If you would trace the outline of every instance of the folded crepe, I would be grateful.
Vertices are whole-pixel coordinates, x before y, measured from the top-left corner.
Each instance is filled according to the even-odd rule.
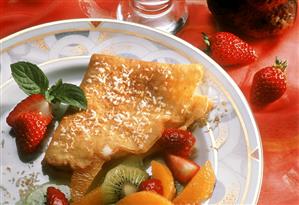
[[[64,117],[55,131],[51,142],[46,152],[45,161],[49,164],[55,166],[69,166],[74,172],[71,180],[72,196],[75,201],[84,195],[94,178],[101,169],[102,165],[111,159],[129,154],[142,154],[148,152],[161,135],[165,128],[173,127],[178,128],[186,128],[195,122],[205,119],[212,105],[206,96],[196,95],[196,89],[203,77],[203,70],[201,65],[197,64],[182,65],[178,64],[165,64],[154,62],[147,62],[113,56],[94,54],[91,58],[88,68],[81,83],[81,87],[85,94],[88,102],[87,109],[75,112],[68,112]]]

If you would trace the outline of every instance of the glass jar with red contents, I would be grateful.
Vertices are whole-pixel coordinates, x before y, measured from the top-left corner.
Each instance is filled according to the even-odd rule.
[[[210,10],[220,24],[229,26],[249,36],[258,38],[280,34],[293,25],[295,21],[297,12],[297,0],[207,0],[208,6]]]

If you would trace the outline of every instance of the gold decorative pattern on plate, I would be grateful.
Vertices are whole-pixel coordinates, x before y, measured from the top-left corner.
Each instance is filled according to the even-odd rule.
[[[101,23],[101,21],[90,21],[92,29],[93,28],[97,28]]]
[[[260,160],[259,153],[259,151],[257,147],[255,150],[251,152],[250,156],[255,159],[258,160]]]

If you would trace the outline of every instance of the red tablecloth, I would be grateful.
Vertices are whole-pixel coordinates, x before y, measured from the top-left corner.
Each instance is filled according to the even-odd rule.
[[[272,65],[276,55],[288,61],[287,75],[288,77],[288,89],[281,99],[262,110],[255,110],[254,113],[261,133],[265,162],[263,183],[261,193],[259,200],[259,204],[299,204],[299,113],[299,40],[299,20],[297,20],[295,26],[279,37],[275,37],[263,39],[249,39],[242,35],[256,50],[259,56],[259,60],[249,66],[227,69],[227,71],[230,75],[237,83],[247,98],[252,78],[254,73],[261,68],[267,65]],[[116,6],[118,1],[98,0],[98,2],[101,6],[101,14],[90,12],[84,3],[89,0],[0,0],[0,38],[4,37],[15,32],[34,25],[52,21],[73,18],[100,17],[107,17],[114,18]],[[187,24],[177,35],[199,48],[204,48],[201,38],[201,32],[212,33],[219,30],[218,26],[203,0],[193,1],[188,2],[189,12],[189,18]]]

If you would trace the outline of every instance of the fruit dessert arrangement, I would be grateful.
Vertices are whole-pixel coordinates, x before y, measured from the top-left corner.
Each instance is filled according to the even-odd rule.
[[[71,105],[57,128],[45,156],[45,161],[49,164],[62,169],[67,164],[73,171],[70,186],[71,190],[66,186],[58,186],[54,184],[45,184],[28,195],[22,203],[27,204],[70,204],[135,204],[196,204],[201,203],[209,198],[213,191],[216,179],[209,161],[200,167],[194,162],[191,155],[196,139],[186,128],[205,119],[212,106],[206,97],[193,95],[195,87],[201,80],[203,71],[201,67],[196,65],[170,65],[136,61],[110,56],[94,55],[91,59],[89,68],[80,87],[57,80],[56,84],[49,88],[49,80],[36,65],[26,62],[20,62],[11,65],[13,77],[23,91],[29,96],[21,102],[12,110],[7,118],[7,122],[12,128],[16,136],[17,147],[24,154],[29,154],[36,151],[47,133],[47,127],[53,120],[55,114],[52,109],[52,105],[61,103]],[[250,45],[232,33],[226,32],[218,32],[209,36],[203,33],[203,39],[207,46],[206,52],[223,67],[250,64],[258,59],[256,52]],[[287,88],[286,75],[287,62],[276,59],[274,65],[265,67],[259,70],[253,77],[250,96],[250,101],[253,106],[263,107],[277,100],[283,95]],[[137,134],[127,127],[118,126],[112,127],[110,125],[124,122],[118,117],[123,117],[123,109],[135,114],[133,118],[137,123],[130,127],[144,126],[140,131],[147,130],[141,139],[132,137]],[[117,90],[118,95],[107,91],[107,84],[110,90],[116,89],[126,89],[131,86],[135,83],[132,96],[136,102],[141,102],[137,107],[131,100],[128,105],[115,111],[113,107],[119,107],[119,100],[125,99],[129,96],[122,95],[124,90]],[[87,134],[100,128],[89,130],[89,126],[93,126],[100,120],[96,115],[105,116],[107,109],[117,113],[110,113],[99,127],[106,131]],[[135,115],[141,109],[148,117],[149,124],[139,122],[143,115]],[[101,172],[100,185],[95,188],[90,185]],[[167,106],[157,106],[156,101],[162,97],[166,99]],[[150,157],[159,153],[162,160],[152,160],[147,167]],[[109,96],[105,100],[98,101],[94,96]],[[110,160],[117,163],[112,166],[102,166]],[[114,122],[109,121],[112,115],[117,116]],[[148,95],[140,94],[140,90],[146,90]],[[93,135],[101,135],[100,142]],[[124,152],[135,157],[126,158]],[[87,118],[93,123],[85,124]],[[77,132],[75,127],[80,127],[81,131]],[[121,129],[116,132],[108,133],[112,130]],[[118,141],[116,140],[118,135],[123,137]],[[108,66],[116,68],[113,72]],[[94,154],[101,157],[94,159]],[[99,72],[103,76],[97,76]],[[94,151],[99,149],[101,153]],[[181,80],[180,76],[186,77]]]
[[[44,162],[59,169],[67,167],[73,169],[70,186],[51,184],[49,183],[42,185],[28,195],[20,204],[111,204],[200,204],[211,197],[216,182],[216,178],[212,167],[209,161],[200,166],[191,158],[195,147],[196,139],[187,128],[203,122],[206,118],[212,106],[207,97],[195,94],[195,89],[201,81],[203,74],[202,66],[196,64],[184,65],[174,65],[140,61],[113,56],[95,54],[91,58],[89,66],[85,74],[80,87],[57,80],[55,85],[49,87],[49,81],[43,72],[36,65],[26,62],[19,62],[11,65],[12,75],[19,86],[29,96],[19,103],[8,115],[7,122],[12,128],[16,136],[17,149],[24,155],[36,152],[47,133],[48,125],[57,117],[52,108],[53,104],[66,104],[70,106],[61,120],[53,135],[46,152]],[[120,119],[125,115],[129,117]]]

